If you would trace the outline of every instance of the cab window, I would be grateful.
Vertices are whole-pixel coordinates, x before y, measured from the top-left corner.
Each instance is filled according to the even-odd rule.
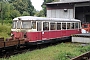
[[[18,22],[14,21],[12,27],[12,28],[16,28],[16,23]]]
[[[29,21],[23,21],[22,24],[22,28],[31,28],[31,22]]]
[[[17,28],[21,28],[21,21],[17,21]]]

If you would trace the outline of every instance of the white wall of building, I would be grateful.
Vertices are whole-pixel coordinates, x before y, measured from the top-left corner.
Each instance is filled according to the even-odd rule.
[[[74,18],[74,10],[72,9],[67,9],[67,12],[64,11],[64,9],[53,9],[51,10],[47,10],[47,17],[60,18]]]

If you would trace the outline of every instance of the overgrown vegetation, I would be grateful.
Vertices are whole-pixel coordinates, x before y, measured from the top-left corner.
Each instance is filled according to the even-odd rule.
[[[0,16],[1,14],[0,18],[5,20],[10,19],[12,19],[19,16],[27,15],[34,16],[34,15],[36,11],[33,5],[32,4],[31,0],[0,0]]]
[[[11,32],[10,34],[11,30],[11,26],[12,20],[5,20],[4,19],[3,24],[2,26],[2,21],[0,21],[0,37],[2,37],[6,38],[10,37]]]
[[[6,57],[6,59],[4,58],[0,59],[3,60],[70,60],[70,59],[79,55],[88,51],[90,51],[90,44],[85,46],[79,45],[81,44],[78,44],[74,43],[76,44],[72,43],[63,43],[53,46],[51,46],[46,48],[34,50],[35,51],[27,51],[27,52],[22,54],[14,55],[7,59]]]
[[[37,11],[32,4],[31,0],[0,0],[0,16],[1,14],[0,18],[5,20],[10,19],[12,19],[19,16],[32,16],[45,17],[46,15],[46,3],[49,3],[55,1],[59,1],[57,0],[44,0],[43,5],[42,3],[42,8],[44,8],[40,11]],[[38,3],[38,2],[37,1],[37,3]]]

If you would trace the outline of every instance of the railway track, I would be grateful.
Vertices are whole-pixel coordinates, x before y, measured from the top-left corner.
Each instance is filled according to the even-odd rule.
[[[88,52],[87,52],[81,55],[71,59],[72,60],[90,60],[90,51]]]
[[[16,52],[17,50],[17,54],[19,52],[23,52],[19,50],[21,50],[21,48],[25,46],[24,43],[25,45],[25,41],[22,39],[12,40],[14,39],[7,39],[5,40],[4,38],[0,38],[0,57],[4,57],[16,54]],[[26,49],[22,49],[24,51]]]
[[[45,48],[49,46],[56,45],[56,43],[54,44],[48,44],[50,43],[46,44],[36,45],[28,47],[24,47],[17,49],[15,49],[12,47],[5,50],[0,53],[0,58],[9,58],[11,56],[24,53],[28,51],[33,51],[33,50]]]
[[[18,48],[15,47],[19,44],[17,43],[23,44],[25,42],[23,40],[19,40],[13,41],[14,40],[8,41],[4,41],[4,38],[0,38],[0,58],[8,58],[13,55],[20,54],[21,54],[28,51],[32,51],[36,49],[41,49],[49,46],[56,45],[62,42],[61,40],[60,42],[54,43],[50,43],[37,45],[28,47],[24,45],[25,46],[21,46]],[[90,60],[90,52],[86,52],[88,53],[85,53],[77,57],[70,59],[73,60]],[[63,42],[67,42],[65,41],[63,41]],[[2,48],[3,47],[5,48]]]
[[[32,51],[36,49],[38,49],[47,48],[45,47],[56,45],[62,42],[61,40],[60,42],[52,43],[43,44],[31,46],[28,47],[24,45],[25,46],[21,46],[18,48],[17,49],[15,44],[15,46],[11,46],[11,45],[10,43],[10,47],[8,47],[2,48],[2,51],[0,51],[0,58],[9,58],[10,56],[24,53],[28,51]],[[3,38],[0,39],[3,41]],[[65,42],[64,40],[63,42]],[[9,46],[9,45],[8,44],[8,46]]]

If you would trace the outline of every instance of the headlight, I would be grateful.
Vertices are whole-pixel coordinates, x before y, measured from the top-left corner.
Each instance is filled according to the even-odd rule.
[[[13,32],[12,34],[11,32],[11,36],[14,36]]]

